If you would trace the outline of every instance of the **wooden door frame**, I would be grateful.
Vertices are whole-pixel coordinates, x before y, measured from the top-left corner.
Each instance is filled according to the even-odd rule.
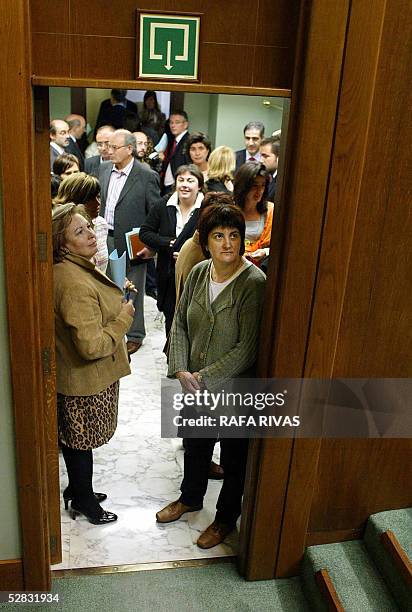
[[[29,5],[28,0],[4,0],[0,7],[0,20],[5,46],[14,51],[1,66],[2,83],[8,95],[1,98],[0,107],[2,125],[7,126],[0,136],[4,208],[3,219],[12,383],[15,420],[24,582],[24,589],[45,590],[50,589],[50,551],[48,532],[46,471],[45,412],[47,405],[44,389],[48,383],[47,349],[52,357],[52,347],[42,345],[41,310],[50,277],[50,221],[39,211],[43,192],[39,190],[34,166],[35,142],[32,108],[34,101],[32,86],[49,86],[143,88],[153,88],[153,82],[50,78],[31,76]],[[350,1],[346,0],[332,6],[329,0],[302,1],[289,130],[287,142],[281,214],[272,239],[272,256],[268,278],[267,307],[262,344],[261,375],[301,376],[303,372],[313,303],[333,145],[346,30]],[[271,578],[275,577],[281,527],[294,441],[265,440],[252,442],[248,471],[240,560],[241,573],[248,579]],[[289,91],[260,88],[213,87],[193,84],[159,83],[159,87],[173,91],[287,96]],[[38,137],[45,139],[44,125],[39,122]],[[296,304],[300,304],[298,318],[292,320],[291,313],[297,313]],[[246,528],[250,528],[249,539],[244,538]],[[15,248],[17,235],[19,248]]]

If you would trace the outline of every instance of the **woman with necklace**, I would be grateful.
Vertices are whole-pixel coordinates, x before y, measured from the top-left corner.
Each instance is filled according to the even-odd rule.
[[[157,276],[157,288],[158,292],[157,303],[158,309],[165,314],[166,335],[168,335],[172,324],[175,308],[176,293],[175,284],[175,262],[181,247],[193,234],[196,228],[199,210],[203,197],[203,188],[204,182],[202,174],[195,165],[184,165],[177,169],[175,180],[175,190],[166,203],[162,200],[152,207],[141,227],[139,235],[143,243],[158,253],[156,270]]]
[[[258,336],[264,296],[265,275],[243,257],[244,249],[245,223],[242,213],[238,207],[230,205],[211,205],[202,212],[199,224],[199,241],[207,260],[195,266],[186,281],[181,299],[178,305],[170,337],[168,377],[177,377],[185,393],[196,393],[199,389],[218,390],[227,381],[239,376],[253,376],[258,350]],[[240,514],[247,458],[248,439],[230,438],[221,438],[220,443],[225,456],[225,476],[217,504],[215,520],[200,536],[197,543],[200,548],[210,548],[222,542],[235,527]],[[177,521],[184,513],[201,510],[207,487],[209,468],[215,442],[214,438],[187,438],[185,442],[184,471],[180,497],[157,513],[156,517],[159,524]]]

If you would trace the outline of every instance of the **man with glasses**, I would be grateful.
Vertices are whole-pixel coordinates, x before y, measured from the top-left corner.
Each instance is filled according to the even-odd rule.
[[[85,172],[98,178],[99,176],[99,172],[100,164],[105,161],[110,161],[109,143],[111,136],[115,130],[112,126],[106,125],[97,130],[96,139],[96,144],[100,155],[93,156],[85,159]]]
[[[136,141],[132,133],[122,128],[113,132],[110,138],[108,147],[111,161],[100,163],[99,179],[101,187],[101,208],[100,213],[105,219],[109,226],[108,239],[108,250],[110,254],[116,248],[120,257],[126,250],[127,262],[127,276],[134,284],[138,292],[134,302],[135,310],[133,323],[127,335],[128,340],[127,345],[129,354],[136,352],[141,346],[145,336],[144,311],[143,307],[148,249],[143,249],[140,258],[131,262],[128,257],[125,234],[135,228],[140,228],[152,205],[160,199],[159,184],[159,177],[145,164],[140,163],[135,159]]]
[[[176,170],[182,165],[190,163],[190,160],[186,152],[186,142],[189,136],[188,130],[189,122],[187,113],[182,110],[172,111],[169,119],[170,135],[163,162],[161,171],[162,193],[166,194],[170,192],[174,183]]]

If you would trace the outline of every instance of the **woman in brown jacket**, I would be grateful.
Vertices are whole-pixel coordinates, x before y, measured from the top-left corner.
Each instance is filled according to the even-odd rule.
[[[93,469],[92,449],[107,443],[113,435],[117,424],[117,414],[119,379],[130,373],[124,338],[133,320],[134,307],[131,301],[122,301],[123,293],[112,281],[96,268],[92,260],[97,250],[96,236],[83,206],[70,203],[55,207],[52,218],[54,274],[54,302],[55,308],[58,415],[59,438],[68,474],[69,484],[63,494],[66,510],[71,499],[71,515],[74,520],[78,514],[84,514],[92,524],[103,524],[118,520],[114,513],[103,510],[99,503],[108,497],[103,493],[94,493],[92,485]]]

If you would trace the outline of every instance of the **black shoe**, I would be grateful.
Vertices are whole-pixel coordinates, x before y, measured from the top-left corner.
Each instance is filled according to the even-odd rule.
[[[71,506],[70,514],[72,519],[75,520],[78,515],[84,515],[90,523],[97,525],[101,525],[116,521],[119,517],[117,515],[111,512],[103,510],[101,515],[97,517],[90,516],[85,512],[79,508],[73,505],[72,501]]]
[[[73,497],[70,491],[66,488],[63,493],[63,498],[64,502],[65,510],[68,510],[69,503],[73,498]],[[106,500],[107,498],[107,494],[103,493],[94,493],[94,495],[98,503],[100,503]]]

